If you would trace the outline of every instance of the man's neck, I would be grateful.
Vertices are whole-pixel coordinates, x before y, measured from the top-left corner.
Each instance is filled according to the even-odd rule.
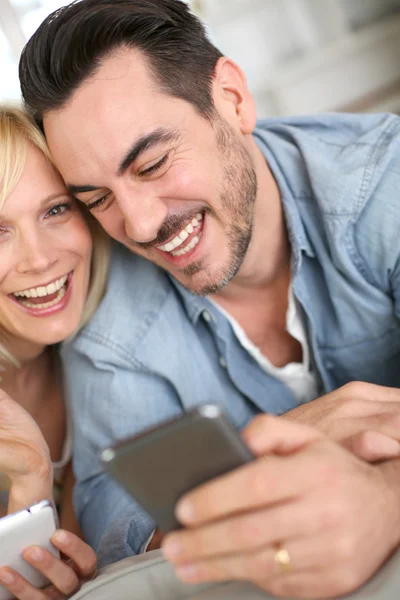
[[[253,142],[252,154],[257,175],[258,187],[255,205],[252,236],[250,244],[244,260],[238,273],[226,287],[211,298],[216,302],[223,304],[241,304],[257,297],[262,298],[274,297],[281,294],[283,280],[287,282],[286,297],[290,280],[287,276],[290,266],[291,252],[279,188],[258,146]]]
[[[256,146],[254,159],[258,181],[258,190],[254,218],[252,239],[245,259],[238,273],[224,289],[210,297],[239,323],[249,338],[275,366],[282,366],[290,362],[300,362],[302,358],[301,345],[286,330],[286,318],[291,278],[291,251],[279,189],[274,178],[265,161],[264,157]]]

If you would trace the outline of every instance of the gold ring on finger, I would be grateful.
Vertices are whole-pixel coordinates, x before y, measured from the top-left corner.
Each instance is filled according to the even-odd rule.
[[[292,570],[292,564],[290,555],[287,549],[281,544],[277,544],[274,554],[274,559],[280,569],[281,573],[286,574],[290,573]]]

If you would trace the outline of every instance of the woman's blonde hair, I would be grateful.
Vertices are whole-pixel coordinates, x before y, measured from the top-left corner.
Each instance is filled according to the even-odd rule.
[[[19,182],[24,169],[28,145],[32,144],[42,152],[52,166],[56,168],[53,162],[44,137],[35,124],[25,112],[19,108],[11,106],[0,106],[0,213],[5,201]],[[109,238],[99,224],[82,205],[82,211],[93,239],[93,248],[91,264],[91,272],[88,293],[78,330],[87,323],[97,308],[104,294],[107,280],[110,252]],[[4,345],[0,343],[0,359],[11,361],[14,365],[19,366],[18,360],[10,353]]]

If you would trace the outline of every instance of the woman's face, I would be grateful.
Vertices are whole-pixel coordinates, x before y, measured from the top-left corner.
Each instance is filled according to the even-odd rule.
[[[62,341],[75,331],[81,317],[88,290],[92,245],[91,236],[85,221],[75,201],[68,196],[61,178],[50,165],[40,150],[29,144],[23,173],[18,183],[6,200],[0,214],[0,339],[13,354],[26,343],[48,345]]]

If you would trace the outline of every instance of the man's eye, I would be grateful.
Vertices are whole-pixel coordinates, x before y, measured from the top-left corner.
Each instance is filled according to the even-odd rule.
[[[107,194],[100,198],[94,201],[87,204],[87,208],[90,210],[97,208],[104,204],[109,197],[111,196],[112,192],[108,192]]]
[[[139,173],[140,178],[141,177],[149,175],[156,172],[167,162],[169,155],[169,153],[165,154],[160,160],[148,168],[140,172]]]

